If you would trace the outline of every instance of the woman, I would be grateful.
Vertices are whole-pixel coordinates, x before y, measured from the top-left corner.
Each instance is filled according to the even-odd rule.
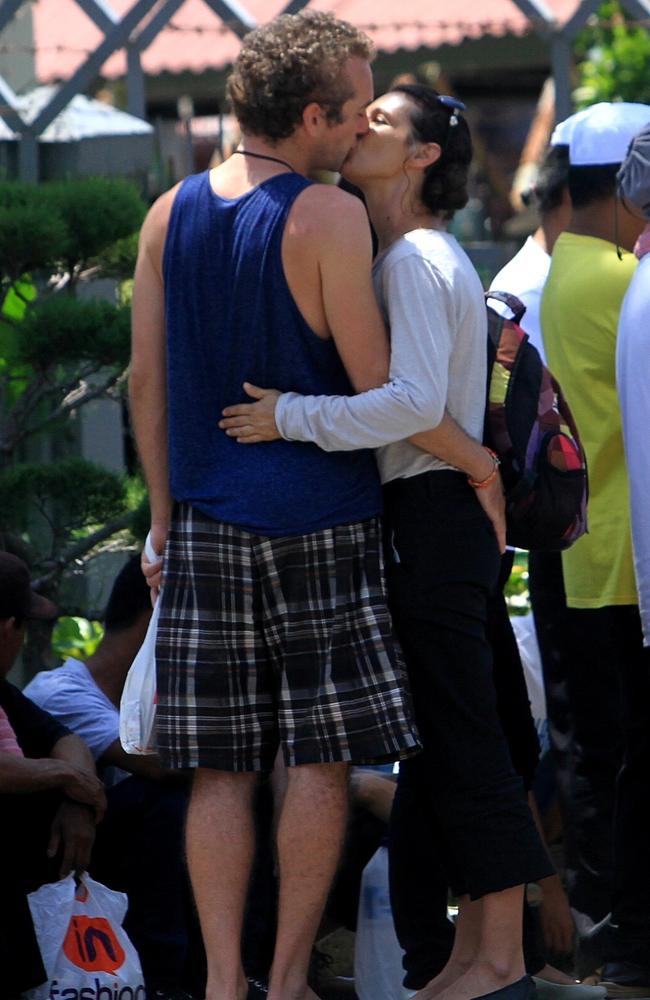
[[[498,479],[497,461],[481,447],[486,375],[486,321],[481,282],[465,254],[445,228],[450,217],[467,202],[466,181],[472,153],[470,134],[458,103],[421,86],[400,86],[369,106],[370,129],[346,161],[344,177],[362,190],[380,246],[374,269],[375,287],[391,331],[391,375],[409,380],[433,400],[441,421],[436,429],[396,443],[389,386],[353,397],[299,397],[292,393],[281,396],[275,410],[276,423],[285,438],[313,441],[328,450],[381,446],[377,457],[384,486],[387,577],[391,609],[409,671],[424,752],[401,766],[394,811],[391,850],[393,908],[400,937],[408,937],[410,894],[417,889],[418,872],[437,858],[442,859],[449,884],[461,900],[453,954],[442,972],[416,994],[418,1000],[526,999],[535,995],[534,984],[524,972],[521,942],[523,884],[552,873],[512,765],[497,714],[490,648],[485,635],[487,597],[498,578],[500,547],[488,516]],[[267,415],[276,399],[248,386],[262,402],[261,412],[249,404],[228,409],[222,426],[245,443],[271,439],[276,427]]]

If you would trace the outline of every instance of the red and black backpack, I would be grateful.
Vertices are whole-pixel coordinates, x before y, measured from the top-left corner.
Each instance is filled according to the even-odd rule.
[[[587,531],[588,476],[585,455],[573,417],[559,385],[520,325],[526,307],[513,295],[490,291],[485,296],[504,302],[513,314],[511,319],[503,317],[488,305],[488,364],[487,397],[484,427],[484,443],[498,454],[506,497],[507,543],[520,548],[536,550],[563,550]]]

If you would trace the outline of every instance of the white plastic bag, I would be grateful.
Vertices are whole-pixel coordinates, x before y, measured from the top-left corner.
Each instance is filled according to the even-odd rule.
[[[144,1000],[146,993],[140,962],[138,955],[121,925],[129,903],[126,895],[112,890],[93,880],[85,873],[77,889],[73,874],[58,882],[44,885],[27,897],[48,980],[40,986],[24,993],[25,1000],[47,1000],[52,997],[63,997],[67,1000]]]
[[[395,932],[389,894],[388,873],[388,848],[381,846],[365,867],[362,878],[355,945],[355,992],[360,1000],[405,1000],[412,994],[401,985],[405,974],[402,965],[403,951],[400,946]]]
[[[536,634],[534,617],[532,613],[524,616],[513,616],[510,620],[516,637],[525,677],[533,717],[536,722],[547,719],[547,713],[541,656]]]
[[[157,699],[155,650],[160,600],[155,604],[144,641],[127,675],[120,702],[119,732],[121,745],[128,754],[156,754],[154,725]]]
[[[144,641],[128,672],[120,700],[119,734],[122,747],[128,754],[147,755],[156,753],[154,726],[157,700],[157,685],[155,651],[160,605],[160,596],[158,594]],[[153,549],[149,534],[145,543],[145,553],[148,560],[153,562],[160,558]]]

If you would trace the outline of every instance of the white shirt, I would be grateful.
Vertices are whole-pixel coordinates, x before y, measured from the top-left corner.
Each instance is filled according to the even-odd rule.
[[[469,435],[481,441],[485,407],[487,351],[487,319],[480,280],[469,259],[452,235],[435,230],[419,229],[405,235],[375,260],[373,271],[375,289],[391,335],[390,382],[355,396],[302,396],[292,393],[282,394],[276,408],[276,422],[281,435],[290,440],[311,441],[326,450],[380,449],[377,456],[382,482],[450,466],[404,440],[414,434],[438,426],[446,410]]]
[[[98,686],[84,663],[70,657],[65,663],[56,669],[39,672],[24,689],[25,695],[64,724],[87,744],[95,760],[99,759],[113,742],[119,739],[119,711]],[[113,766],[104,768],[102,777],[106,785],[112,785],[129,776],[128,772]]]
[[[617,369],[617,385],[621,407],[623,432],[630,489],[631,523],[635,571],[645,646],[650,646],[650,254],[646,254],[640,261],[623,300],[618,326],[616,363]]]
[[[537,348],[542,360],[546,364],[540,316],[540,308],[542,292],[550,269],[551,258],[531,235],[516,255],[499,271],[490,284],[490,290],[507,292],[519,298],[526,307],[526,312],[520,325],[528,335],[531,343]],[[495,300],[489,300],[489,305],[502,315],[510,316],[508,307]]]

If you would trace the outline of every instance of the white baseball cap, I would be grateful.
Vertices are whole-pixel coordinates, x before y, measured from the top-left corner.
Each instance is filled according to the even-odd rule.
[[[588,109],[583,109],[560,122],[556,125],[550,139],[550,145],[555,146],[562,145],[569,146],[572,133],[576,121],[583,117]]]
[[[650,105],[627,102],[601,102],[587,108],[573,116],[573,123],[567,128],[570,165],[578,167],[620,164],[625,160],[631,141],[650,121]],[[567,118],[565,125],[572,120]]]

